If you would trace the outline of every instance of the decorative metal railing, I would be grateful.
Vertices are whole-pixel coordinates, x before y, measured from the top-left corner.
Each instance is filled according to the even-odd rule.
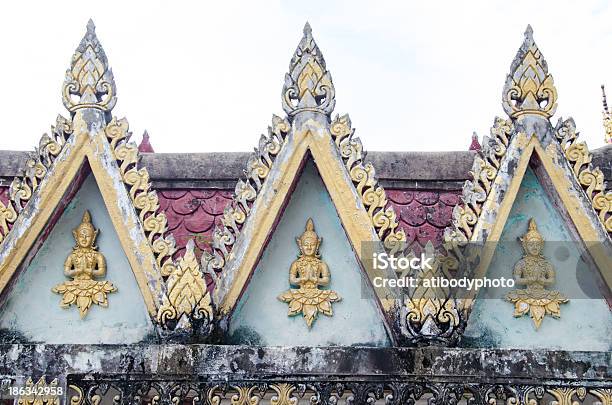
[[[210,404],[252,405],[257,404],[284,405],[313,404],[383,404],[387,405],[420,404],[511,404],[540,405],[611,404],[612,387],[586,387],[578,385],[549,384],[533,385],[516,383],[496,384],[435,381],[435,377],[409,381],[376,378],[356,379],[352,377],[305,378],[242,380],[221,380],[209,379],[204,376],[191,379],[158,380],[123,376],[89,377],[70,376],[67,401],[73,404]]]

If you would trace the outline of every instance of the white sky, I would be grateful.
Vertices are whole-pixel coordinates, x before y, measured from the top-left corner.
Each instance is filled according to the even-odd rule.
[[[59,113],[68,115],[61,102],[61,84],[73,52],[84,33],[88,18],[93,18],[116,79],[119,99],[113,115],[128,118],[136,142],[147,128],[156,152],[250,151],[270,123],[271,113],[282,114],[280,95],[284,76],[307,19],[312,24],[313,34],[327,61],[336,89],[336,113],[349,113],[366,150],[467,150],[473,130],[481,136],[488,132],[495,116],[504,114],[500,103],[503,84],[511,62],[522,41],[526,24],[532,24],[536,41],[547,61],[559,94],[557,116],[574,116],[582,138],[592,148],[603,146],[600,83],[608,83],[612,99],[612,10],[606,1],[486,1],[468,2],[348,1],[221,1],[207,2],[167,1],[14,1],[3,5],[0,17],[0,119],[0,149],[31,150]]]

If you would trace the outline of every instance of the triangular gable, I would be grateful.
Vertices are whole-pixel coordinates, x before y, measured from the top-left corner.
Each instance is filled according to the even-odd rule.
[[[511,118],[507,120],[496,118],[490,137],[485,137],[481,153],[476,156],[471,173],[472,179],[466,182],[463,191],[463,205],[456,207],[453,213],[453,225],[445,230],[445,248],[469,266],[474,257],[466,257],[463,247],[469,244],[481,246],[488,242],[498,241],[528,165],[536,157],[543,173],[549,182],[572,225],[594,260],[609,288],[612,284],[612,275],[609,268],[610,242],[610,206],[612,202],[612,193],[606,191],[602,172],[597,168],[590,167],[590,155],[584,143],[575,143],[577,133],[572,119],[560,120],[554,129],[549,120],[556,108],[557,94],[545,60],[533,40],[531,27],[527,28],[524,41],[512,65],[504,90],[503,106]],[[494,253],[494,243],[488,243],[479,255],[479,262],[475,269],[467,270],[475,277],[483,277],[486,273]]]
[[[494,203],[494,197],[483,208],[484,212],[497,211],[494,222],[482,222],[478,224],[475,232],[487,233],[487,241],[498,241],[505,225],[526,171],[533,158],[537,158],[539,169],[551,185],[563,207],[563,211],[569,218],[574,228],[590,253],[601,272],[608,285],[612,285],[612,280],[609,268],[609,257],[606,253],[606,244],[593,243],[597,241],[604,241],[600,224],[593,218],[592,209],[584,199],[580,189],[575,182],[573,176],[569,176],[562,166],[564,155],[558,143],[552,141],[545,150],[536,136],[527,137],[522,133],[517,133],[513,139],[512,147],[516,147],[519,157],[512,177],[504,191],[504,198],[498,203]],[[491,261],[495,244],[491,242],[483,252],[480,265],[475,275],[477,277],[485,275]]]
[[[126,256],[137,281],[150,316],[164,328],[190,329],[192,320],[206,318],[206,329],[212,316],[212,308],[199,265],[193,258],[193,244],[189,245],[183,260],[175,263],[172,256],[175,252],[173,237],[165,235],[167,227],[165,214],[158,212],[159,206],[156,193],[152,191],[147,170],[138,166],[139,155],[137,146],[127,142],[130,137],[127,120],[108,119],[116,100],[116,91],[111,70],[108,66],[105,54],[95,34],[95,27],[90,20],[85,35],[75,53],[63,87],[64,106],[72,113],[72,120],[58,120],[58,129],[53,131],[54,137],[42,136],[38,159],[28,161],[25,178],[15,180],[11,186],[11,200],[8,206],[0,206],[0,228],[5,236],[0,245],[0,293],[6,288],[25,262],[31,259],[40,245],[37,241],[52,217],[64,206],[67,192],[78,185],[81,169],[86,161],[90,167]]]
[[[222,318],[230,316],[248,282],[290,195],[306,159],[311,157],[334,204],[347,236],[361,264],[365,264],[371,257],[363,257],[362,244],[367,242],[391,244],[407,240],[398,228],[394,210],[388,208],[385,192],[377,183],[374,169],[370,164],[364,165],[361,141],[354,137],[348,116],[338,117],[331,122],[329,116],[335,102],[333,85],[320,51],[312,38],[310,27],[306,25],[304,35],[292,60],[283,91],[283,106],[289,117],[285,120],[275,116],[267,138],[262,136],[259,148],[248,162],[247,179],[237,182],[235,200],[225,211],[223,227],[215,230],[213,241],[213,254],[204,257],[210,271],[224,269],[216,283],[214,298]],[[381,307],[389,321],[395,305],[395,291],[375,289]],[[371,281],[376,275],[389,276],[370,269],[368,276]]]
[[[139,219],[133,207],[133,203],[124,185],[121,173],[115,161],[115,155],[109,144],[104,128],[91,135],[85,124],[77,114],[72,122],[73,132],[57,157],[23,209],[0,247],[0,291],[2,291],[25,259],[32,256],[37,240],[69,189],[73,186],[84,163],[88,163],[105,203],[122,246],[137,280],[148,310],[154,316],[163,296],[161,275]]]

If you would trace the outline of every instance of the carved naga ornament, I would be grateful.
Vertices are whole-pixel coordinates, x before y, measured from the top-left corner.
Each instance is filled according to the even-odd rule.
[[[97,281],[93,278],[106,276],[106,265],[104,256],[99,252],[94,244],[98,231],[92,226],[90,212],[85,211],[81,224],[72,231],[76,244],[72,252],[67,258],[64,265],[64,275],[73,279],[53,287],[52,291],[63,295],[60,307],[67,308],[74,303],[78,307],[81,318],[85,317],[92,303],[104,307],[108,307],[107,293],[116,292],[117,288],[109,281]]]
[[[519,317],[529,314],[538,330],[546,314],[556,318],[560,318],[560,304],[570,301],[558,291],[545,289],[555,283],[555,272],[552,265],[542,254],[544,240],[537,228],[535,220],[531,217],[528,231],[520,238],[525,254],[514,267],[514,277],[517,284],[526,286],[526,288],[511,291],[507,296],[507,300],[515,304],[514,316]]]
[[[304,233],[296,239],[301,253],[295,261],[290,266],[289,283],[300,287],[296,289],[290,289],[278,296],[279,300],[289,304],[288,316],[294,316],[302,313],[310,329],[319,312],[329,316],[333,316],[332,303],[342,300],[334,290],[320,290],[318,286],[326,286],[330,284],[331,275],[325,262],[321,260],[318,250],[322,240],[315,232],[313,221],[310,217],[307,221]]]

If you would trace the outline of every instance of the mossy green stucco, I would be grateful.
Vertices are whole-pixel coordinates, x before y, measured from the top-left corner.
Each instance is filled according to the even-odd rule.
[[[342,226],[332,201],[313,163],[308,162],[253,275],[231,318],[228,332],[230,341],[237,344],[257,344],[271,346],[348,346],[353,345],[386,346],[390,344],[374,294],[368,284],[363,282],[364,275]],[[323,240],[320,250],[322,260],[326,262],[331,273],[331,282],[328,288],[335,290],[343,300],[332,304],[334,314],[331,318],[319,313],[310,330],[302,316],[288,317],[288,304],[278,300],[277,296],[289,288],[289,269],[299,252],[295,239],[303,233],[306,222],[309,217],[313,219],[316,231]]]
[[[154,332],[138,285],[125,255],[94,178],[90,174],[65,210],[28,267],[19,277],[7,300],[0,310],[0,328],[10,333],[14,333],[32,342],[93,344],[98,343],[135,343],[141,341]],[[105,308],[93,304],[84,319],[80,319],[78,310],[75,306],[65,309],[60,307],[61,295],[52,292],[51,288],[68,279],[63,274],[63,264],[75,244],[72,231],[81,221],[85,210],[89,210],[93,224],[99,231],[96,244],[106,260],[107,268],[106,280],[111,281],[119,290],[108,295],[109,307]]]
[[[504,348],[581,350],[592,351],[608,351],[612,349],[612,315],[595,282],[596,268],[580,257],[584,249],[583,241],[576,241],[563,217],[555,207],[533,171],[528,168],[504,228],[487,274],[488,278],[512,277],[514,267],[524,254],[518,238],[526,232],[529,219],[535,218],[540,233],[546,241],[543,254],[552,264],[556,272],[556,283],[549,288],[557,290],[570,299],[569,303],[561,304],[561,319],[546,316],[538,330],[529,316],[513,318],[514,305],[503,298],[509,290],[492,288],[480,291],[466,329],[463,342],[467,346]]]

